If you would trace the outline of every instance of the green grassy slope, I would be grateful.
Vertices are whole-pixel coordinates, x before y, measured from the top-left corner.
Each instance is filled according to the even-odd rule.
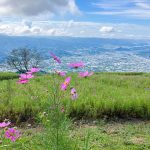
[[[16,73],[8,72],[0,72],[0,81],[3,80],[13,79],[18,78],[18,75]]]
[[[68,104],[72,107],[69,110],[69,116],[80,118],[85,117],[91,118],[110,117],[131,117],[150,118],[150,74],[146,73],[97,73],[92,76],[86,79],[78,78],[76,74],[71,74],[72,78],[71,85],[75,87],[77,91],[79,96],[76,101],[72,101],[70,97],[70,91],[61,92],[59,93],[64,96],[61,98],[65,106]],[[54,83],[52,75],[42,75],[44,76],[39,76],[31,80],[28,84],[24,85],[20,85],[16,84],[17,79],[7,80],[0,80],[0,118],[1,122],[4,118],[8,118],[15,122],[25,121],[29,119],[34,119],[38,113],[43,112],[45,108],[49,105],[48,99],[52,96],[52,88]],[[64,78],[56,76],[59,86],[64,80]]]

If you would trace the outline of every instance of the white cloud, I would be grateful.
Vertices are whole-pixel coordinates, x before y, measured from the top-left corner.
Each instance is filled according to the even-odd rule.
[[[22,24],[28,26],[30,29],[32,25],[32,21],[24,20],[22,20]]]
[[[74,25],[74,20],[70,20],[70,22],[69,20],[67,26],[68,28],[72,27],[73,23]]]
[[[34,35],[36,34],[40,34],[42,31],[40,27],[36,26],[35,26],[30,29],[30,33]]]
[[[150,4],[140,2],[135,4],[137,5],[136,6],[140,7],[144,9],[150,9]]]
[[[150,19],[150,11],[135,9],[127,9],[129,10],[126,10],[122,11],[124,10],[120,11],[105,11],[95,12],[91,12],[90,14],[105,15],[121,16],[125,16],[132,17],[140,19]]]
[[[91,37],[110,38],[115,38],[144,39],[150,39],[148,31],[149,31],[149,26],[142,25],[128,24],[115,24],[86,22],[64,21],[32,21],[32,23],[31,27],[27,24],[22,22],[26,22],[27,21],[14,22],[10,22],[6,21],[8,22],[0,22],[0,34],[10,35],[19,36],[64,36],[83,37]],[[71,22],[71,25],[67,25]]]
[[[80,13],[79,9],[78,9],[77,5],[76,5],[74,0],[68,0],[68,5],[69,9],[72,14]]]
[[[47,13],[52,15],[55,14],[63,14],[68,12],[74,14],[79,13],[79,10],[77,6],[76,5],[75,0],[0,0],[0,13],[1,17],[3,15],[12,16],[10,15],[21,16],[35,16],[43,14],[47,14]]]
[[[130,2],[132,1],[128,0],[123,1],[119,0],[114,0],[110,1],[106,0],[102,0],[99,2],[94,2],[96,3],[92,2],[92,5],[99,8],[103,8],[103,10],[106,10],[117,9],[115,10],[120,9],[123,7],[127,7],[125,6]]]
[[[82,30],[81,32],[80,30],[80,34],[84,34],[86,32]]]
[[[99,32],[106,34],[104,33],[109,33],[114,32],[114,27],[110,26],[104,26],[102,27],[101,27],[99,31],[101,31]]]
[[[118,0],[113,0],[108,2],[108,0],[98,0],[100,1],[96,3],[92,3],[93,6],[98,8],[101,10],[97,11],[89,12],[90,14],[103,15],[121,16],[133,17],[135,18],[144,19],[150,19],[150,1],[148,0],[124,0],[126,1]]]

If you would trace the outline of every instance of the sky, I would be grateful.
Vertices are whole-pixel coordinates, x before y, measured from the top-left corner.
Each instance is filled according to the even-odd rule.
[[[61,36],[84,37],[94,37],[107,38],[140,39],[150,39],[150,0],[35,0],[0,0],[0,35],[21,36]]]

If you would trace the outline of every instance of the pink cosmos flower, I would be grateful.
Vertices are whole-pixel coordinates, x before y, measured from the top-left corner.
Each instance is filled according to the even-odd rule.
[[[63,84],[62,82],[61,88],[62,90],[66,90],[71,80],[71,77],[67,77],[64,82]]]
[[[80,67],[84,67],[84,63],[82,62],[78,62],[76,63],[72,63],[68,65],[69,67],[74,68],[76,69]]]
[[[1,123],[0,124],[0,128],[3,128],[8,126],[12,123],[10,122],[3,122]]]
[[[17,130],[13,128],[9,128],[9,129],[5,131],[5,134],[6,138],[10,139],[13,143],[14,142],[20,137],[20,132]]]
[[[29,80],[27,79],[20,79],[16,82],[19,84],[25,84],[29,82]]]
[[[20,74],[19,80],[16,82],[19,84],[24,84],[29,82],[28,78],[29,79],[30,79],[34,77],[35,76],[31,74],[35,72],[36,72],[40,69],[36,68],[32,68],[30,72],[26,72],[25,74]]]
[[[78,95],[75,88],[71,88],[71,94],[72,100],[73,100],[77,99]]]
[[[38,68],[31,68],[29,72],[27,73],[35,73],[40,71],[40,69]]]
[[[55,55],[51,52],[49,52],[50,54],[53,58],[53,59],[59,63],[61,63],[60,59]]]
[[[66,73],[62,71],[55,71],[57,75],[58,74],[60,76],[66,76]]]
[[[95,73],[93,72],[89,73],[88,71],[84,72],[80,72],[79,75],[80,77],[84,77],[85,78],[93,75]]]
[[[31,73],[26,73],[28,74],[20,74],[20,79],[30,79],[34,77]]]

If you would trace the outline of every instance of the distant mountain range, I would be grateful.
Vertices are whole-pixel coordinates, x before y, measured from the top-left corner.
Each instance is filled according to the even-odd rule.
[[[6,59],[7,56],[12,49],[19,48],[24,48],[24,47],[36,50],[40,52],[44,57],[45,60],[49,59],[49,55],[48,51],[52,51],[53,52],[60,57],[65,60],[69,60],[71,58],[83,60],[87,57],[87,58],[91,57],[96,59],[96,55],[97,57],[107,54],[105,55],[111,54],[107,57],[113,57],[112,53],[113,54],[119,54],[114,56],[117,57],[125,57],[133,55],[142,58],[144,62],[145,61],[146,65],[150,63],[149,61],[150,55],[150,42],[148,41],[142,40],[138,40],[116,39],[110,39],[94,38],[90,38],[68,37],[38,37],[12,36],[8,36],[0,35],[0,63],[4,63]],[[102,67],[100,70],[103,71],[108,69]],[[132,67],[128,70],[132,72]],[[112,70],[115,71],[115,65]],[[125,59],[123,58],[124,59],[120,59],[120,61]],[[128,61],[127,64],[130,60],[126,60]],[[136,70],[134,69],[133,69],[134,72]],[[141,71],[143,71],[142,68]]]

